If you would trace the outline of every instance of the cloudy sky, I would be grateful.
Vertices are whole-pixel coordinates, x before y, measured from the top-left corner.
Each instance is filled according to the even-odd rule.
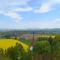
[[[60,0],[0,0],[0,29],[35,29],[42,28],[40,29],[45,28],[60,28]]]

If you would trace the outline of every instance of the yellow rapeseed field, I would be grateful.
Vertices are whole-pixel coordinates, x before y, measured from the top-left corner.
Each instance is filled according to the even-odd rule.
[[[14,47],[16,44],[17,43],[22,44],[23,48],[26,50],[27,50],[29,46],[17,40],[11,39],[0,39],[0,48],[6,49],[10,47]]]

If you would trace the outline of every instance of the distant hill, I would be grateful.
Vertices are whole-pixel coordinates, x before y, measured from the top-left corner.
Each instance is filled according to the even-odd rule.
[[[55,28],[53,29],[27,29],[25,30],[21,29],[23,30],[13,29],[0,29],[0,32],[5,32],[3,33],[10,32],[15,32],[13,33],[18,32],[20,32],[18,33],[23,32],[27,32],[32,33],[33,32],[38,33],[38,32],[51,33],[60,33],[60,28]]]
[[[60,34],[60,28],[56,28],[54,29],[29,29],[23,30],[11,29],[10,30],[6,29],[2,30],[4,29],[0,29],[0,38],[18,38],[16,37],[20,38],[23,34],[34,34],[32,33],[37,34]]]

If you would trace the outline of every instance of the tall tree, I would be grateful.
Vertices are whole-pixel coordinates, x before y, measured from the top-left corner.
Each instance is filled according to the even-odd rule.
[[[33,48],[34,59],[35,58],[37,60],[44,60],[44,57],[46,57],[50,55],[51,51],[51,47],[48,41],[39,41],[37,42],[36,42]]]

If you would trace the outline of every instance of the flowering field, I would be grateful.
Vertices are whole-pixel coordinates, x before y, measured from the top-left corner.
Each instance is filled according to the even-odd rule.
[[[8,47],[13,47],[17,44],[16,43],[22,44],[23,47],[26,51],[28,49],[28,45],[25,44],[17,40],[11,39],[0,39],[0,48],[5,49],[10,48]]]

